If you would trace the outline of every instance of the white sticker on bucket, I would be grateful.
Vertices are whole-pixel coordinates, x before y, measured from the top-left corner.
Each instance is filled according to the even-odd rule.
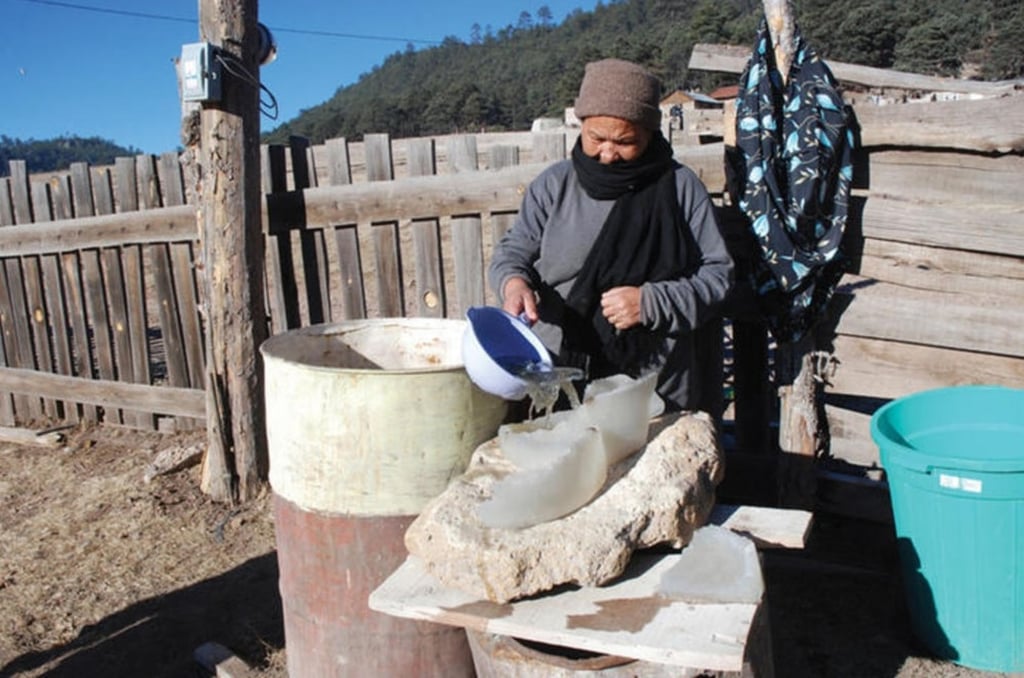
[[[958,489],[965,492],[976,493],[981,493],[983,489],[983,482],[978,479],[967,478],[946,474],[939,474],[939,483],[941,487],[948,489]]]
[[[967,492],[977,493],[981,493],[983,484],[982,481],[977,479],[963,478],[962,481],[962,489]]]

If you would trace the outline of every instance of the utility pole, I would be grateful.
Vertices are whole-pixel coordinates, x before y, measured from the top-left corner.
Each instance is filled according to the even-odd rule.
[[[262,492],[269,465],[264,423],[263,378],[257,351],[268,334],[264,297],[264,253],[262,236],[259,142],[259,34],[257,0],[199,0],[200,40],[213,46],[210,60],[220,76],[220,100],[204,101],[200,113],[198,192],[200,196],[198,218],[201,252],[206,349],[206,415],[208,443],[201,484],[203,491],[218,501],[247,501]]]

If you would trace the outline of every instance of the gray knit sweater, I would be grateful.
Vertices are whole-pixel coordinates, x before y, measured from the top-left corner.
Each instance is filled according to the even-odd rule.
[[[676,173],[683,222],[691,228],[698,251],[699,267],[691,276],[670,280],[644,283],[641,288],[641,323],[649,328],[670,333],[664,352],[653,361],[660,367],[658,393],[673,407],[692,410],[699,397],[699,385],[695,383],[692,367],[695,359],[691,331],[716,314],[733,281],[733,264],[719,230],[706,189],[694,173],[686,166],[677,166]],[[513,275],[532,281],[542,281],[553,287],[563,298],[567,296],[615,201],[589,198],[579,183],[571,160],[563,160],[544,170],[529,186],[514,224],[498,243],[493,254],[488,274],[490,284],[500,298],[505,282]],[[541,320],[532,328],[552,353],[558,355],[561,349],[562,333],[560,328],[544,321],[544,309],[540,307]]]

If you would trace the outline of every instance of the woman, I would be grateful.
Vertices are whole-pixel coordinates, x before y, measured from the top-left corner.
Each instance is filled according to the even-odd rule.
[[[707,191],[693,172],[673,160],[671,147],[660,132],[660,88],[657,79],[640,65],[611,58],[588,64],[574,108],[582,123],[581,133],[570,159],[551,165],[530,184],[516,221],[496,247],[488,276],[506,311],[526,317],[559,364],[584,367],[590,380],[619,372],[637,376],[653,369],[659,370],[658,391],[670,409],[695,409],[702,400],[696,377],[693,332],[708,319],[715,316],[731,285],[733,264],[720,234]]]

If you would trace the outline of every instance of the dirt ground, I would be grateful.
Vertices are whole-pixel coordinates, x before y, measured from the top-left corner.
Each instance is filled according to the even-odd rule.
[[[286,675],[283,625],[269,496],[238,508],[211,502],[198,491],[198,465],[145,481],[145,472],[159,451],[202,444],[202,435],[142,433],[106,426],[70,430],[62,447],[0,444],[0,676],[114,677],[118,676],[187,677],[207,675],[193,658],[195,648],[211,640],[227,646],[265,678],[282,678]],[[978,678],[1000,676],[932,660],[910,635],[899,579],[891,526],[819,514],[806,549],[763,554],[776,674],[780,678]]]

